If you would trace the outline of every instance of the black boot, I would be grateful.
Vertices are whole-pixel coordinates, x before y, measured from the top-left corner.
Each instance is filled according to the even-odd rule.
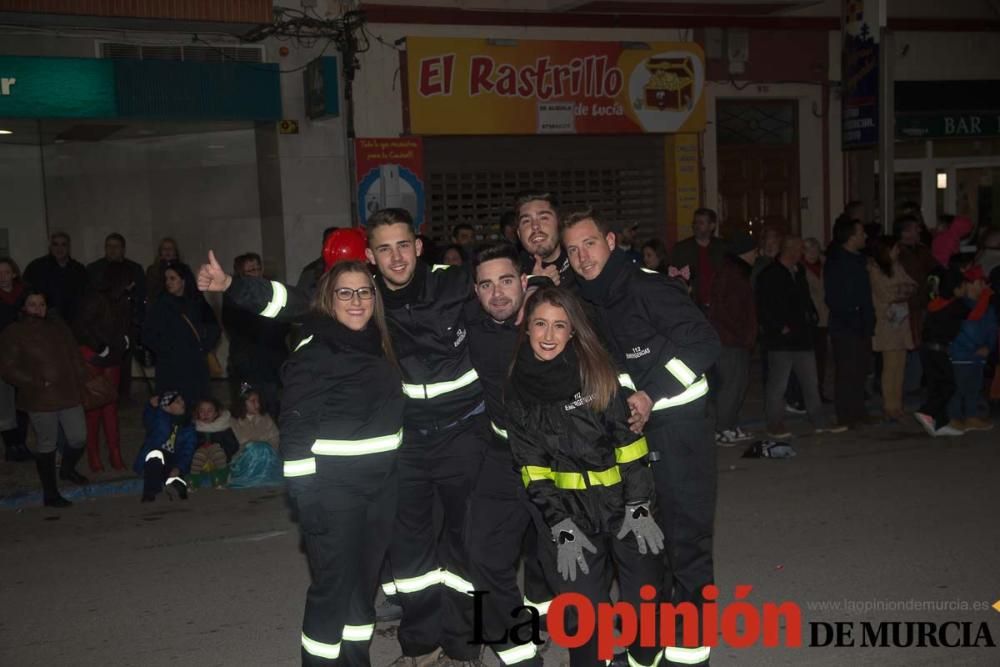
[[[20,462],[32,460],[33,456],[24,443],[23,435],[19,429],[18,428],[3,431],[0,435],[3,439],[5,444],[5,460],[9,462]]]
[[[153,501],[163,488],[164,479],[163,476],[163,465],[161,460],[157,458],[148,458],[145,463],[143,470],[144,480],[143,494],[141,500],[144,503]]]
[[[56,477],[55,460],[56,452],[48,452],[46,453],[40,453],[35,457],[37,469],[43,490],[43,503],[45,506],[58,508],[71,506],[73,504],[61,496],[58,491]]]
[[[60,479],[71,481],[77,484],[82,485],[88,484],[90,481],[76,470],[76,466],[84,453],[84,447],[76,448],[70,447],[66,447],[63,453],[63,458],[60,471]]]

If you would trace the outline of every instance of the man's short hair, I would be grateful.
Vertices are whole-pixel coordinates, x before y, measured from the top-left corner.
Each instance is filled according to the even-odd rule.
[[[377,211],[367,219],[366,226],[369,230],[373,230],[379,227],[397,224],[405,224],[409,226],[412,231],[413,227],[413,219],[411,215],[407,210],[400,208],[385,208]]]
[[[519,216],[521,207],[526,204],[532,201],[543,201],[548,202],[558,217],[559,211],[559,206],[558,201],[554,194],[546,191],[525,191],[518,194],[515,200],[514,207],[515,218]]]
[[[520,263],[520,256],[515,246],[508,242],[504,241],[502,242],[490,244],[480,248],[476,253],[475,258],[475,263],[476,267],[488,261],[503,259],[507,259],[511,261],[517,275],[521,275],[522,271]]]
[[[249,261],[256,261],[263,266],[262,258],[258,253],[252,252],[246,253],[238,256],[234,259],[233,266],[234,273],[242,275],[244,266],[245,263]]]
[[[467,223],[459,223],[452,228],[452,240],[456,239],[460,231],[467,230],[474,234],[475,230],[473,226]]]
[[[602,235],[605,236],[612,231],[610,224],[598,213],[594,207],[590,206],[571,212],[562,219],[561,227],[563,230],[571,228],[579,223],[589,219],[593,221]]]
[[[118,241],[124,249],[126,246],[126,241],[123,235],[116,232],[114,232],[107,235],[105,239],[105,244],[109,241],[114,240]]]
[[[833,242],[837,245],[843,246],[847,241],[854,234],[855,226],[862,223],[850,218],[846,212],[838,217],[834,224],[833,231]]]
[[[58,239],[64,239],[67,243],[71,243],[71,238],[69,234],[63,231],[56,231],[50,235],[50,243]]]
[[[715,225],[718,221],[718,217],[716,211],[712,209],[708,208],[697,208],[693,214],[692,219],[702,216],[706,217],[711,224]]]

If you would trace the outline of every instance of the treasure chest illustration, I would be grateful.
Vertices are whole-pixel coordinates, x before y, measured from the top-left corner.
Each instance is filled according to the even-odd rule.
[[[695,82],[694,67],[690,57],[677,57],[673,58],[650,58],[645,65],[650,74],[650,79],[644,88],[646,107],[663,111],[685,111],[691,109],[695,97],[694,86]]]

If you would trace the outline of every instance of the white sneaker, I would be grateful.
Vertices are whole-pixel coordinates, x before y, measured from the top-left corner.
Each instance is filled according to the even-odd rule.
[[[935,420],[929,415],[919,412],[914,412],[913,415],[916,420],[924,429],[928,435],[933,436],[937,435],[935,428]]]
[[[933,436],[943,436],[954,437],[961,436],[965,434],[965,432],[949,425],[942,427],[934,432]]]
[[[754,436],[751,434],[746,432],[737,426],[734,432],[737,440],[740,441],[751,440]]]
[[[731,430],[726,430],[716,433],[716,445],[723,447],[732,447],[738,444],[739,439],[735,431]]]
[[[803,408],[793,405],[789,403],[786,403],[785,409],[786,413],[800,415],[807,414],[807,411]]]

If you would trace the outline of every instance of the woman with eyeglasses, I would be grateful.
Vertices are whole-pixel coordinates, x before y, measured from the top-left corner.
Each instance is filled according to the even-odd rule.
[[[656,522],[653,476],[647,463],[648,453],[646,439],[630,430],[630,410],[612,361],[586,317],[580,300],[567,289],[548,287],[535,292],[527,301],[522,332],[505,391],[509,440],[529,497],[551,532],[552,541],[544,546],[540,557],[554,562],[562,578],[558,593],[579,593],[595,604],[608,601],[611,581],[617,571],[620,600],[639,608],[641,587],[648,585],[658,590],[662,582],[663,533]],[[599,663],[596,636],[582,646],[570,650],[570,667],[593,667]],[[659,660],[656,646],[627,646],[629,665],[653,665]],[[576,610],[571,607],[566,611],[568,628],[577,626]]]
[[[303,665],[370,665],[368,651],[375,624],[374,600],[381,566],[391,537],[397,499],[396,452],[402,441],[403,394],[401,380],[388,333],[382,299],[365,263],[350,260],[336,262],[320,280],[309,313],[302,322],[299,341],[282,370],[284,392],[279,422],[281,455],[290,498],[297,511],[313,580],[307,594],[301,641]],[[272,293],[265,279],[243,276],[233,281],[226,279],[237,302],[262,309]]]

